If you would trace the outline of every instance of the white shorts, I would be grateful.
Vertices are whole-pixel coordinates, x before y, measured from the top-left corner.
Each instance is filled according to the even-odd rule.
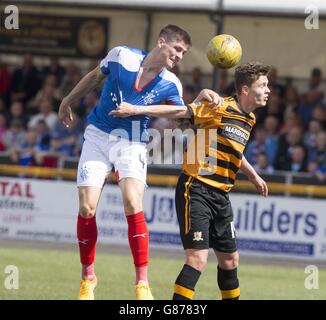
[[[78,166],[77,179],[77,186],[93,186],[102,188],[108,175],[114,167],[116,176],[117,182],[126,177],[131,177],[140,180],[146,187],[147,164],[146,144],[127,140],[104,132],[92,125],[88,125],[84,134],[84,141]]]

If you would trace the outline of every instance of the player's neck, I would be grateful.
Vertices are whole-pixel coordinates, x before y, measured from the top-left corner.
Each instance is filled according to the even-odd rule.
[[[238,96],[238,101],[239,101],[238,105],[241,111],[248,114],[254,111],[257,107],[250,104],[248,100],[240,96],[239,98]]]
[[[142,67],[143,71],[147,72],[156,73],[160,73],[165,66],[164,63],[163,63],[157,59],[155,54],[152,53],[154,52],[150,52],[146,57],[144,61],[143,62]]]

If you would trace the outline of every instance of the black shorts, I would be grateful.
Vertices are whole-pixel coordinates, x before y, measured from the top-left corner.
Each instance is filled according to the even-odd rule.
[[[175,197],[176,210],[180,229],[180,234],[184,249],[207,249],[211,247],[218,251],[231,253],[236,251],[236,239],[233,218],[233,213],[228,193],[222,191],[206,184],[192,177],[182,174],[178,180]]]

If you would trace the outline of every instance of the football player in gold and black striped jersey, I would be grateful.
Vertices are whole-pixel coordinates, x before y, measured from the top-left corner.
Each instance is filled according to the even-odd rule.
[[[218,263],[217,281],[223,299],[238,299],[240,295],[239,281],[237,276],[238,256],[232,209],[228,194],[235,182],[237,171],[241,169],[262,195],[268,196],[268,185],[259,176],[243,155],[244,149],[256,120],[253,111],[258,108],[266,106],[269,92],[267,75],[271,67],[257,62],[253,62],[238,66],[235,71],[235,84],[237,92],[237,97],[225,97],[222,106],[211,105],[206,101],[196,101],[188,106],[133,106],[123,102],[111,115],[120,116],[146,115],[159,117],[178,118],[190,118],[197,127],[197,132],[184,155],[182,173],[179,178],[176,188],[176,208],[180,229],[180,235],[186,255],[186,262],[176,280],[173,298],[177,300],[193,298],[196,284],[207,262],[208,250],[212,246],[217,257]]]

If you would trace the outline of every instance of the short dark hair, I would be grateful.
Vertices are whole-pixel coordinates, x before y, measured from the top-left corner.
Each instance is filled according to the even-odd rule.
[[[190,35],[186,31],[179,27],[175,25],[169,24],[162,28],[159,34],[159,37],[163,37],[167,42],[170,42],[174,40],[178,41],[182,41],[186,44],[190,46],[192,45],[191,39]]]
[[[259,77],[263,75],[263,76],[268,75],[271,69],[271,66],[258,62],[248,62],[250,63],[243,64],[239,66],[235,69],[235,87],[238,94],[240,94],[242,86],[247,85],[247,86],[251,86]]]

